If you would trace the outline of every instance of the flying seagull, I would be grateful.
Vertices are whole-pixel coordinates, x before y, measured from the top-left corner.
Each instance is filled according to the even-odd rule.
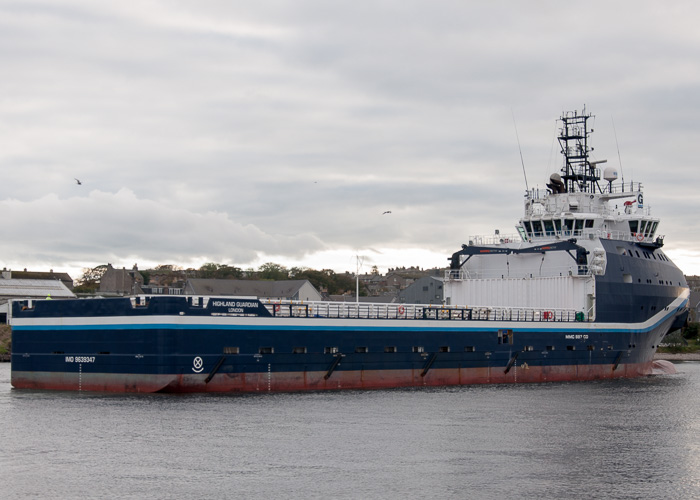
[[[382,213],[382,215],[389,214],[393,213],[390,211],[386,211]]]
[[[79,179],[75,178],[74,178],[77,184],[78,185],[82,185],[82,183]]]

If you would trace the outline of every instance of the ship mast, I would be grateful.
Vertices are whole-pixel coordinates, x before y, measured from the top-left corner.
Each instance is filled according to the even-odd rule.
[[[588,192],[595,193],[597,189],[602,192],[598,184],[600,177],[600,172],[595,163],[589,162],[588,153],[593,150],[588,145],[589,131],[587,125],[588,120],[593,115],[585,113],[585,108],[580,114],[576,111],[563,113],[560,119],[562,126],[559,132],[558,140],[565,160],[562,169],[562,178],[565,182],[567,192]]]

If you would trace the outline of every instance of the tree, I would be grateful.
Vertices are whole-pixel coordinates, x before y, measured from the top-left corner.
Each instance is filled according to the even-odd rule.
[[[687,339],[691,339],[698,338],[700,331],[700,323],[694,322],[690,322],[683,330],[683,337]]]
[[[284,280],[289,279],[289,272],[285,266],[269,262],[260,266],[258,270],[258,278],[264,280]]]
[[[328,269],[324,269],[320,271],[307,268],[292,268],[290,274],[295,279],[306,279],[318,290],[325,290],[332,295],[344,294],[349,292],[354,293],[355,289],[355,282],[349,275],[343,274],[337,274],[332,270]],[[365,295],[364,284],[361,290],[361,294]]]
[[[204,263],[197,272],[197,277],[201,278],[216,279],[239,279],[243,278],[243,272],[240,268],[223,264],[223,265],[215,263]]]
[[[93,268],[83,268],[83,275],[76,280],[77,285],[74,289],[75,293],[95,293],[99,287],[101,278],[105,273],[107,269],[107,265],[100,265]]]

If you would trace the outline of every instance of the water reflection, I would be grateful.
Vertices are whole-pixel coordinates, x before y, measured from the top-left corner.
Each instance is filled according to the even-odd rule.
[[[516,495],[522,498],[692,498],[700,487],[698,424],[700,363],[677,364],[679,373],[631,380],[513,386],[483,386],[420,390],[362,391],[235,396],[225,395],[124,395],[14,391],[9,389],[9,365],[0,365],[0,418],[6,435],[0,461],[9,497],[117,496],[147,498],[186,497],[247,497],[418,498],[502,498]]]

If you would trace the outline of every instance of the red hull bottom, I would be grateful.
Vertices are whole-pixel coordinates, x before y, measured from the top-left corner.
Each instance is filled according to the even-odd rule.
[[[324,379],[325,372],[280,372],[229,374],[217,374],[206,384],[206,374],[196,375],[157,375],[45,372],[12,372],[12,385],[18,389],[35,389],[142,393],[165,392],[177,393],[220,392],[248,393],[255,392],[285,392],[351,389],[378,389],[408,387],[453,386],[479,384],[532,383],[591,380],[638,377],[652,374],[652,361],[635,364],[620,364],[614,371],[611,365],[560,366],[532,367],[525,365],[515,365],[505,374],[504,367],[433,369],[423,376],[421,370],[336,371],[328,379]]]

